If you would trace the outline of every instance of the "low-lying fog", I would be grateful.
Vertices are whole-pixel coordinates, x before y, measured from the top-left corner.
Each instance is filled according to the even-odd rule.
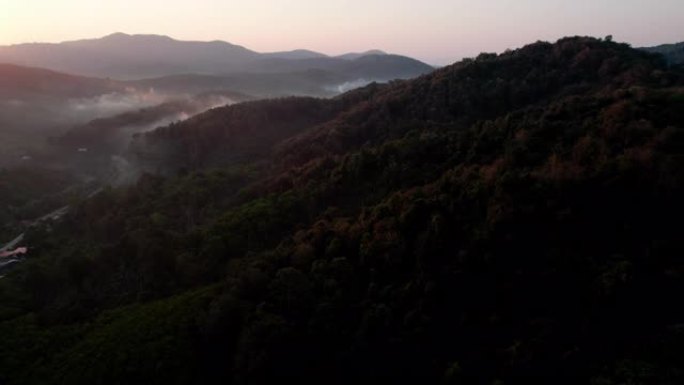
[[[65,113],[76,121],[88,121],[97,118],[111,116],[134,110],[152,106],[160,104],[167,100],[170,96],[157,93],[152,89],[143,93],[132,89],[125,93],[116,92],[97,96],[89,98],[74,98],[67,101],[65,108]]]
[[[50,139],[58,138],[75,130],[95,141],[99,137],[110,145],[116,136],[117,150],[123,149],[132,134],[146,131],[178,121],[183,120],[212,108],[241,101],[220,94],[193,96],[160,93],[153,90],[139,91],[131,88],[123,92],[115,92],[84,98],[69,98],[62,100],[37,97],[31,100],[23,99],[0,100],[0,167],[10,167],[33,162],[35,166],[47,154],[52,154],[54,149],[49,143]],[[91,144],[74,144],[72,151],[77,151]]]

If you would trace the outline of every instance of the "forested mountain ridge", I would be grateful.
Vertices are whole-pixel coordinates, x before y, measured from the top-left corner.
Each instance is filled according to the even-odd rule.
[[[667,59],[670,64],[677,65],[684,63],[684,42],[680,43],[672,44],[666,44],[653,47],[641,48],[648,52],[661,54]]]
[[[32,220],[55,208],[60,206],[69,199],[64,192],[68,187],[74,183],[74,178],[67,173],[58,171],[23,168],[17,168],[9,170],[0,168],[0,201],[2,205],[0,209],[0,247],[4,246],[4,242],[16,236],[15,230],[20,220]]]
[[[217,165],[230,166],[237,163],[241,165],[264,158],[275,144],[299,131],[312,127],[331,118],[339,110],[325,99],[305,98],[284,98],[280,99],[242,103],[231,107],[219,108],[181,122],[154,130],[154,136],[144,132],[136,136],[131,144],[130,152],[136,162],[150,172],[158,173],[173,174],[180,168],[209,168]],[[182,139],[177,141],[177,132],[184,132]],[[209,147],[216,151],[206,151]]]
[[[78,120],[80,114],[86,119],[96,112],[94,107],[90,112],[81,107],[94,106],[98,100],[114,99],[117,95],[124,99],[134,92],[125,84],[109,80],[70,75],[39,68],[22,67],[16,65],[0,63],[0,167],[20,163],[22,156],[31,155],[42,147],[44,134],[57,132]]]
[[[62,224],[49,231],[37,228],[27,238],[35,245],[34,258],[0,283],[0,380],[10,383],[272,383],[285,378],[303,383],[605,384],[681,382],[684,313],[675,300],[684,288],[683,248],[676,223],[684,211],[681,200],[684,187],[684,82],[681,71],[668,68],[661,58],[614,43],[585,38],[567,38],[553,44],[539,43],[502,55],[483,55],[414,80],[367,87],[330,100],[298,98],[253,102],[218,109],[140,137],[142,147],[161,148],[157,165],[176,159],[171,177],[145,176],[128,189],[110,189],[77,206]]]
[[[663,81],[673,81],[671,73],[654,74],[664,79],[653,77],[651,72],[662,67],[661,60],[656,56],[642,53],[617,44],[606,46],[598,40],[580,41],[568,39],[554,45],[540,42],[506,54],[483,54],[475,60],[468,60],[439,70],[411,81],[395,82],[391,85],[375,85],[350,92],[328,101],[321,101],[336,112],[324,122],[282,143],[280,157],[302,163],[314,157],[347,150],[349,146],[358,146],[399,137],[409,131],[431,123],[467,126],[480,119],[486,119],[536,103],[544,103],[549,99],[595,91],[608,87],[620,87],[627,83],[646,85]],[[210,124],[211,120],[221,120],[221,109],[208,116],[200,116],[188,123],[145,134],[145,141],[156,143],[161,142],[180,148],[194,147],[202,157],[209,157],[215,152],[226,152],[215,148],[230,142],[232,134],[224,140],[226,130],[231,130],[230,120],[226,119],[225,124]],[[169,152],[164,164],[173,164],[175,159],[184,158],[184,153]],[[300,103],[297,99],[265,101],[265,104]],[[232,109],[248,109],[244,105],[223,109],[228,116]],[[206,139],[202,144],[192,140],[199,137]],[[254,108],[250,117],[260,112],[259,108]]]
[[[0,100],[10,99],[15,100],[22,100],[26,98],[36,98],[40,96],[46,98],[85,98],[118,91],[122,91],[126,88],[123,84],[103,79],[91,78],[64,74],[39,68],[32,68],[0,63]]]
[[[268,58],[252,64],[248,68],[241,71],[217,74],[199,74],[187,73],[130,81],[129,84],[136,87],[151,87],[162,92],[176,92],[180,90],[191,91],[196,93],[225,89],[235,90],[255,96],[272,98],[292,95],[307,96],[330,97],[375,82],[385,82],[398,79],[409,79],[431,72],[435,69],[411,58],[394,55],[371,55],[352,60],[333,58],[299,59],[290,59]]]
[[[62,147],[74,149],[79,148],[94,149],[106,156],[112,155],[113,150],[125,147],[135,133],[151,130],[157,126],[165,126],[171,122],[183,120],[215,107],[233,104],[253,100],[249,95],[225,91],[220,93],[195,95],[191,97],[171,99],[158,105],[103,118],[99,118],[82,125],[74,127],[57,137],[52,138],[51,142]]]

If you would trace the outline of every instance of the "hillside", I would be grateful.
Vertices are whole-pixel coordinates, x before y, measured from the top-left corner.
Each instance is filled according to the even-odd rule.
[[[683,249],[677,224],[684,211],[684,74],[657,57],[616,43],[577,37],[551,44],[539,42],[503,55],[484,54],[412,80],[372,85],[331,99],[289,98],[251,102],[216,109],[137,137],[131,151],[147,169],[161,168],[167,176],[146,175],[129,188],[108,189],[75,207],[61,225],[28,233],[32,258],[0,282],[0,381],[9,384],[53,383],[266,384],[287,380],[298,383],[367,384],[637,384],[682,382],[684,313],[675,301],[684,288]]]
[[[378,55],[387,55],[387,53],[383,51],[379,50],[368,50],[370,51],[360,52],[354,52],[336,56],[338,58],[349,60],[353,60],[361,58],[365,56]]]
[[[616,44],[613,49],[591,50],[596,46],[601,46],[600,42],[588,41],[586,52],[565,52],[557,45],[538,43],[504,55],[483,54],[475,60],[468,60],[411,81],[395,82],[390,85],[372,85],[322,102],[335,112],[328,119],[315,127],[300,126],[300,135],[292,136],[278,146],[283,149],[276,154],[280,161],[301,165],[314,158],[347,151],[367,144],[377,145],[385,141],[399,138],[411,130],[430,125],[449,125],[455,128],[465,128],[479,120],[494,118],[511,111],[553,99],[596,91],[603,88],[619,87],[645,79],[649,69],[663,66],[658,58]],[[214,153],[226,153],[223,147],[236,137],[225,132],[234,128],[230,119],[224,119],[221,124],[215,124],[222,117],[234,114],[231,107],[215,111],[212,115],[199,116],[191,122],[170,127],[145,135],[145,142],[156,145],[161,141],[169,150],[161,163],[167,165],[188,158],[184,149],[195,148],[200,157],[210,158]],[[260,109],[253,109],[243,121],[255,120]],[[276,100],[262,104],[281,104],[286,101]],[[144,154],[145,147],[135,146],[136,151]],[[294,111],[299,99],[291,99]],[[572,47],[572,39],[564,44]],[[205,138],[201,144],[195,138]],[[210,166],[225,166],[221,162]],[[662,74],[666,79],[674,75]],[[186,163],[183,167],[196,167]]]
[[[223,107],[175,124],[150,131],[155,134],[142,133],[134,137],[129,150],[131,159],[145,170],[156,173],[173,174],[179,169],[190,168],[209,168],[217,166],[247,165],[267,158],[275,144],[307,128],[312,128],[334,116],[339,110],[329,101],[322,99],[292,97],[288,98],[243,103],[228,109]],[[179,131],[184,133],[181,138],[177,135]]]
[[[217,90],[226,89],[234,90],[261,98],[270,98],[296,95],[301,96],[307,96],[328,97],[340,94],[339,86],[349,82],[348,78],[342,74],[316,70],[311,71],[282,73],[242,73],[216,76],[212,75],[199,75],[195,74],[175,75],[129,82],[134,87],[152,88],[161,92],[173,93],[186,92],[192,93],[213,92]],[[359,85],[365,85],[366,81]]]
[[[134,135],[186,119],[213,108],[237,103],[252,99],[247,95],[229,92],[224,92],[219,94],[203,94],[185,98],[176,98],[157,105],[102,118],[95,119],[85,124],[75,126],[58,135],[48,138],[49,145],[46,150],[32,159],[32,163],[44,163],[67,170],[73,173],[102,177],[108,183],[113,183],[117,180],[122,181],[137,177],[138,173],[136,169],[127,167],[127,163],[119,157],[126,150]]]
[[[669,63],[674,64],[680,64],[684,63],[684,42],[676,44],[667,44],[654,47],[644,48],[643,49],[648,52],[656,53],[661,54],[666,57]]]
[[[11,100],[35,99],[40,97],[57,99],[64,98],[85,98],[123,90],[124,85],[111,81],[100,79],[69,75],[39,68],[31,68],[8,64],[0,64],[0,101]]]
[[[250,96],[232,92],[221,92],[223,93],[202,94],[182,99],[173,99],[158,105],[133,111],[129,111],[114,116],[96,119],[85,124],[72,128],[58,137],[53,138],[53,143],[63,147],[74,149],[86,147],[95,150],[109,152],[115,149],[121,149],[126,146],[133,134],[149,131],[158,126],[164,126],[172,122],[183,120],[212,108],[233,104],[250,100]]]
[[[112,99],[118,94],[124,99],[128,93],[126,85],[109,80],[69,75],[43,69],[24,67],[8,64],[0,64],[0,166],[18,162],[21,157],[36,152],[43,144],[43,135],[47,132],[55,132],[79,120],[79,114],[85,119],[100,111],[86,111],[78,108],[90,101],[96,101],[104,95],[110,95]]]

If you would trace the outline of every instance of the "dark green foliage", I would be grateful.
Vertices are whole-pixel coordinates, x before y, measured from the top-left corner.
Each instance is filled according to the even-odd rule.
[[[284,98],[271,100],[243,103],[233,106],[218,108],[180,123],[157,129],[149,133],[136,135],[131,147],[131,153],[145,168],[156,172],[160,170],[174,172],[180,169],[195,169],[236,164],[257,163],[270,152],[272,147],[280,141],[326,120],[340,111],[324,100],[309,98]]]
[[[188,122],[148,134],[145,139],[174,149],[192,171],[170,178],[146,176],[128,189],[108,190],[82,204],[52,233],[36,231],[28,237],[40,255],[1,282],[0,332],[15,336],[0,342],[0,380],[12,383],[295,383],[598,384],[681,383],[684,312],[676,301],[684,289],[680,220],[684,211],[684,118],[682,73],[668,69],[658,58],[614,43],[575,37],[554,44],[540,43],[499,56],[486,54],[413,81],[364,88],[330,101],[295,99],[262,102],[213,111]],[[237,161],[221,150],[262,136],[268,139]],[[227,166],[210,172],[205,165]],[[196,144],[202,151],[188,152]]]
[[[189,368],[197,366],[199,359],[196,338],[201,338],[203,331],[199,329],[200,321],[210,316],[210,299],[216,290],[205,289],[143,306],[131,306],[108,312],[104,312],[87,324],[54,327],[49,329],[33,316],[26,316],[3,324],[0,330],[4,337],[0,357],[3,363],[3,371],[0,380],[22,383],[60,384],[65,383],[157,383],[174,384],[191,383],[203,375]],[[35,371],[28,372],[24,370],[27,362],[33,362]]]

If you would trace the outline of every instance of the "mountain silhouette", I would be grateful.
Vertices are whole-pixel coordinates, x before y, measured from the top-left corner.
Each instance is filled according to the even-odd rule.
[[[45,68],[67,73],[125,80],[148,78],[191,73],[195,74],[214,75],[244,72],[287,72],[319,69],[333,72],[343,68],[348,60],[361,58],[367,54],[349,54],[334,58],[312,51],[304,50],[270,53],[259,53],[241,46],[221,41],[182,41],[159,35],[132,35],[121,33],[115,33],[102,38],[72,41],[54,44],[46,43],[20,44],[0,47],[0,62]],[[393,77],[397,67],[405,68],[407,57],[392,56],[396,61],[390,60],[386,62],[387,78]],[[413,60],[414,69],[409,73],[413,76],[432,70],[429,65]],[[370,51],[368,54],[379,55],[380,51]]]

